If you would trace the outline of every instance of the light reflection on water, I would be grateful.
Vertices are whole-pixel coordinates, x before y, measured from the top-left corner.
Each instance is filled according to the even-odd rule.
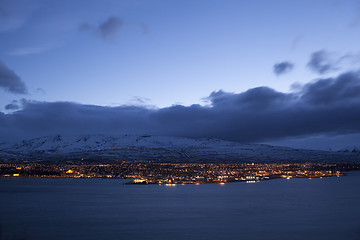
[[[157,185],[122,185],[128,180],[102,179],[0,179],[0,219],[2,239],[157,239],[305,239],[360,239],[360,172],[352,172],[348,176],[339,178],[274,180],[259,182],[253,184],[235,183],[222,185],[217,184],[161,186]]]

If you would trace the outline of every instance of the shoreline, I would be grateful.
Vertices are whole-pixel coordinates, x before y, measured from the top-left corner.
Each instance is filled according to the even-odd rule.
[[[340,164],[314,163],[310,162],[304,163],[245,163],[235,164],[213,163],[180,163],[158,162],[124,162],[113,164],[97,163],[65,164],[46,164],[37,162],[27,163],[12,163],[0,164],[0,178],[44,178],[53,179],[64,178],[69,179],[78,178],[128,179],[127,185],[142,185],[155,184],[159,185],[188,184],[223,184],[235,182],[243,182],[250,183],[284,178],[288,179],[295,178],[319,178],[337,176],[345,176],[347,171],[356,170],[360,170],[360,164]]]
[[[286,177],[276,176],[267,178],[249,179],[243,179],[227,181],[206,181],[192,182],[188,181],[180,182],[175,181],[175,182],[150,181],[142,180],[144,181],[137,181],[137,179],[130,180],[129,182],[123,183],[123,185],[155,185],[164,186],[187,185],[192,185],[213,184],[217,184],[222,185],[234,183],[254,183],[264,181],[268,181],[276,179],[288,179],[286,180],[295,179],[316,179],[336,177],[343,177],[349,174],[342,172],[336,175],[322,176],[310,176],[312,177],[304,176],[298,176]],[[66,176],[0,176],[0,179],[104,179],[123,180],[130,179],[132,178],[110,177],[88,177]],[[356,169],[350,171],[360,171]]]

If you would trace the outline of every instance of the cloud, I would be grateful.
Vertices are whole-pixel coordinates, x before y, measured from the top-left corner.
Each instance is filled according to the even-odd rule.
[[[129,100],[127,105],[140,106],[145,106],[149,107],[149,105],[148,104],[152,101],[148,98],[143,97],[135,96],[133,98]]]
[[[79,26],[79,31],[91,31],[95,33],[99,33],[103,39],[113,37],[119,32],[123,25],[123,21],[120,18],[112,16],[105,21],[101,23],[97,26],[92,25],[88,23],[84,23]]]
[[[335,78],[322,79],[304,85],[295,92],[285,93],[266,87],[253,88],[241,93],[233,93],[221,91],[212,92],[208,97],[210,105],[206,106],[196,105],[187,106],[177,105],[158,109],[148,108],[144,106],[127,106],[109,107],[81,104],[69,102],[45,102],[23,101],[21,109],[10,114],[0,114],[0,141],[10,138],[19,139],[51,134],[114,133],[126,133],[164,135],[197,138],[207,137],[242,142],[261,142],[296,137],[323,135],[335,136],[350,133],[360,133],[360,72],[347,72]]]
[[[337,53],[331,52],[324,50],[320,50],[311,54],[310,60],[307,65],[311,70],[319,74],[324,74],[340,70],[349,69],[347,70],[354,69],[358,69],[358,64],[360,61],[360,54],[356,53],[350,53],[341,55]]]
[[[307,84],[303,87],[302,92],[302,98],[307,104],[319,106],[346,105],[344,104],[352,105],[360,100],[360,80],[359,73],[350,72],[341,75],[334,79],[333,78],[327,79],[321,79],[313,83]]]
[[[37,88],[35,91],[35,93],[42,94],[40,95],[45,95],[46,93],[46,91],[42,88]]]
[[[5,109],[8,110],[16,110],[20,109],[20,107],[17,101],[15,100],[5,106]]]
[[[56,46],[49,44],[45,44],[47,45],[36,46],[28,47],[18,48],[8,53],[8,55],[16,56],[20,56],[34,54],[41,53],[46,51],[55,47]]]
[[[123,22],[121,19],[114,17],[109,17],[106,21],[101,24],[100,25],[98,28],[103,38],[111,37],[112,36],[118,32],[121,28],[123,24]]]
[[[16,73],[10,69],[1,61],[0,62],[0,88],[2,88],[12,93],[19,94],[25,94],[27,93],[27,89],[24,83]]]
[[[331,58],[330,53],[324,50],[320,50],[313,53],[312,53],[309,61],[307,65],[311,70],[319,74],[324,74],[337,69],[334,62]]]
[[[285,61],[283,62],[278,63],[273,66],[273,70],[276,75],[281,75],[289,72],[294,68],[294,64],[290,63],[292,62]]]

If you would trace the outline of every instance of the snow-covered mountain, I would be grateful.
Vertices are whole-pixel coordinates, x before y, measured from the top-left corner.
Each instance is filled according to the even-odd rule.
[[[80,135],[75,136],[65,135],[57,135],[42,137],[23,141],[13,145],[4,145],[0,146],[0,158],[4,160],[34,160],[38,159],[47,160],[57,159],[68,160],[84,159],[91,160],[153,160],[174,162],[211,161],[231,162],[252,161],[358,161],[360,156],[356,154],[321,151],[303,150],[259,144],[243,144],[215,139],[195,139],[145,135],[128,135]]]
[[[121,150],[121,149],[140,148],[156,149],[161,148],[177,151],[182,151],[191,149],[195,149],[201,151],[207,151],[216,150],[222,152],[227,152],[231,153],[236,152],[251,151],[270,148],[274,148],[272,146],[259,144],[247,145],[215,139],[191,139],[187,138],[171,137],[144,135],[122,135],[118,136],[100,135],[85,135],[77,136],[56,135],[52,136],[49,136],[37,138],[25,141],[6,147],[6,150],[8,150],[25,153],[42,151],[48,153],[66,153],[92,151]],[[289,148],[281,148],[285,150]]]

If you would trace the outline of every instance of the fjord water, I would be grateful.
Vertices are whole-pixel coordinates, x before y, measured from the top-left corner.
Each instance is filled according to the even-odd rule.
[[[315,179],[279,179],[249,184],[243,183],[235,183],[223,185],[216,184],[163,186],[153,185],[122,185],[127,180],[113,179],[0,179],[0,222],[1,226],[0,239],[150,239],[282,239],[360,239],[360,172],[351,172],[347,177]]]

